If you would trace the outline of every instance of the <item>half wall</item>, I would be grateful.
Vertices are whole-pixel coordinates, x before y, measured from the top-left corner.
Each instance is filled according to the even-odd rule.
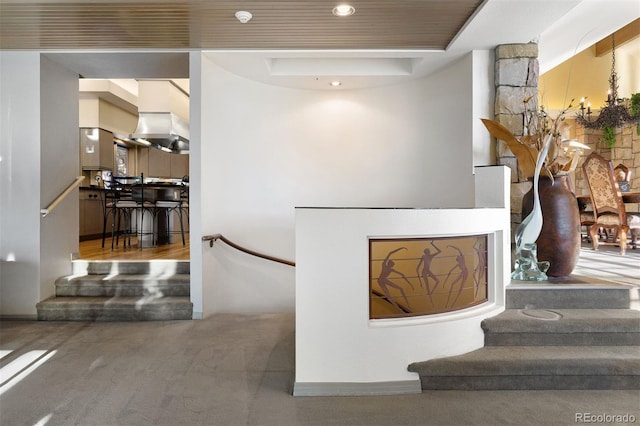
[[[407,371],[408,363],[465,353],[483,346],[483,333],[480,326],[481,320],[504,311],[505,287],[510,281],[509,170],[503,166],[477,168],[475,177],[476,193],[476,208],[462,209],[336,208],[296,208],[296,374],[294,395],[350,395],[416,393],[421,391],[418,375]],[[487,301],[469,308],[438,314],[389,319],[369,319],[369,238],[428,238],[473,235],[487,235],[488,271]]]

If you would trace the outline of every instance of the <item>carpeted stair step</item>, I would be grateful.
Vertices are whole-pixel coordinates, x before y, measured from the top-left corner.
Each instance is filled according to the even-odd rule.
[[[482,321],[482,327],[485,333],[485,346],[543,346],[562,345],[591,346],[640,345],[640,311],[625,309],[509,309],[494,317]]]
[[[190,261],[164,260],[134,261],[112,260],[91,261],[83,260],[74,260],[72,263],[72,274],[76,275],[97,274],[107,274],[111,275],[120,274],[127,274],[142,275],[149,274],[153,275],[170,274],[190,274]]]
[[[419,373],[423,390],[532,390],[551,389],[562,390],[585,389],[640,389],[640,352],[638,346],[495,346],[483,348],[463,355],[409,364],[408,370]]]
[[[591,284],[587,285],[573,284],[528,283],[518,284],[511,283],[506,290],[506,309],[629,309],[632,299],[637,298],[638,289],[620,284]]]
[[[164,320],[191,320],[193,315],[193,306],[190,300],[190,262],[170,260],[132,261],[95,261],[77,260],[72,262],[72,275],[60,278],[55,283],[55,296],[42,301],[36,305],[39,320],[46,321],[131,321]]]
[[[85,296],[89,297],[104,296],[190,296],[190,274],[178,274],[168,275],[164,274],[154,275],[123,274],[109,275],[101,275],[91,274],[82,276],[75,275],[58,278],[55,284],[56,288],[55,292],[56,296]]]
[[[193,306],[189,297],[162,297],[158,298],[148,297],[52,297],[37,304],[38,320],[49,321],[120,321],[173,320],[192,320]]]

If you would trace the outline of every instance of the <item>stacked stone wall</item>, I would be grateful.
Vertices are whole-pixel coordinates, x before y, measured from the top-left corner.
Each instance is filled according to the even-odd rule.
[[[528,43],[530,44],[512,44],[496,46],[495,55],[495,85],[496,89],[495,104],[495,120],[511,131],[517,137],[524,135],[525,112],[538,111],[538,79],[539,75],[538,60],[538,44]],[[498,140],[497,147],[498,164],[509,166],[511,170],[511,211],[512,233],[521,221],[522,198],[531,187],[531,183],[519,171],[517,160],[504,141]],[[528,99],[526,106],[524,101]]]

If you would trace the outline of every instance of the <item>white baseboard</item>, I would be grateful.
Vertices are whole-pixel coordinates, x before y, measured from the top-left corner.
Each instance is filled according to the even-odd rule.
[[[384,382],[350,383],[342,382],[309,382],[307,383],[299,382],[294,383],[293,396],[361,396],[380,395],[411,394],[422,393],[421,384],[419,379],[415,380]]]

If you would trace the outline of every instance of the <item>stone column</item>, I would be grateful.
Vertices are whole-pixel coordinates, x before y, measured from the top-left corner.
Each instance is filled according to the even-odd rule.
[[[497,46],[495,53],[495,85],[496,89],[495,104],[495,119],[518,137],[524,134],[525,111],[534,112],[538,110],[538,78],[539,74],[538,61],[538,45],[533,43],[526,44],[510,44]],[[531,185],[519,171],[516,158],[503,141],[498,141],[497,148],[498,164],[510,166],[511,172],[511,217],[513,232],[521,220],[522,197],[530,189]]]

